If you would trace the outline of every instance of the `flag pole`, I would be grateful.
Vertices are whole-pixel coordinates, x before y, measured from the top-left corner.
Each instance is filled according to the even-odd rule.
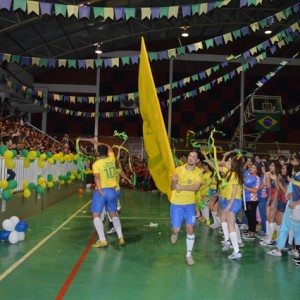
[[[169,92],[168,111],[168,128],[167,133],[168,131],[168,136],[169,142],[171,139],[171,134],[172,116],[172,91],[173,73],[173,63],[174,59],[173,56],[170,60],[169,75],[169,83],[170,87]]]

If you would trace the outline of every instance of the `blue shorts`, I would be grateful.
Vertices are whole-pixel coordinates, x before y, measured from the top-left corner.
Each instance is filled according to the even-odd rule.
[[[114,188],[103,188],[102,191],[103,191],[103,195],[102,196],[97,192],[99,191],[95,190],[93,196],[91,206],[91,212],[94,213],[100,213],[104,210],[103,209],[105,205],[107,211],[110,212],[116,212],[117,210],[116,192]]]
[[[186,225],[193,225],[194,227],[196,218],[195,204],[180,205],[172,204],[171,203],[170,212],[171,220],[171,224],[173,228],[180,228],[182,224],[183,220],[185,220]]]
[[[279,212],[285,212],[286,207],[287,203],[283,202],[281,199],[277,201],[277,208]]]
[[[234,199],[234,200],[229,211],[234,213],[237,214],[239,213],[242,207],[242,200],[240,199]],[[221,203],[221,207],[220,205],[221,210],[225,210],[230,202],[230,201],[225,198]]]
[[[116,199],[120,199],[121,194],[121,190],[119,189],[120,190],[115,190],[116,194]]]

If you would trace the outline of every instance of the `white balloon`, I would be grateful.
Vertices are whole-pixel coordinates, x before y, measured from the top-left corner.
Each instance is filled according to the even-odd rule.
[[[12,231],[9,235],[8,239],[11,244],[15,244],[18,243],[19,239],[18,232],[16,231]]]
[[[8,231],[13,231],[15,228],[15,224],[9,219],[5,219],[2,223],[3,230],[4,229]]]
[[[15,227],[20,220],[17,216],[16,216],[12,216],[11,218],[10,216],[10,220],[14,223]]]
[[[92,187],[92,184],[88,183],[90,184],[86,184],[86,188],[89,189]]]
[[[23,232],[18,232],[18,241],[24,241],[25,239],[25,233]]]

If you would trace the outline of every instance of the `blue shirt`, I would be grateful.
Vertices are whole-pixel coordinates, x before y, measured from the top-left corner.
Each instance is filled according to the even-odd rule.
[[[244,186],[248,188],[257,188],[258,183],[260,187],[260,180],[258,176],[254,175],[247,175],[244,180]],[[250,201],[256,201],[258,200],[257,195],[257,193],[254,193],[247,190],[244,190],[245,199],[247,202]]]

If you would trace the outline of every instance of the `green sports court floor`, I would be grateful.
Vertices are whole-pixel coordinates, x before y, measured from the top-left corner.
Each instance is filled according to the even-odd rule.
[[[193,253],[196,265],[190,268],[185,262],[185,234],[181,232],[178,242],[174,245],[170,243],[169,204],[166,199],[158,194],[123,189],[121,198],[122,206],[121,222],[127,246],[119,249],[116,235],[107,236],[109,246],[105,249],[95,249],[90,247],[96,238],[95,232],[89,212],[89,208],[92,190],[85,190],[82,196],[74,191],[74,195],[27,219],[29,225],[24,242],[12,245],[7,242],[0,242],[0,299],[18,300],[31,299],[69,299],[73,300],[106,299],[119,300],[140,299],[144,300],[151,299],[175,300],[180,299],[300,299],[300,268],[295,266],[286,253],[281,257],[271,257],[266,254],[268,249],[259,246],[258,241],[247,242],[245,247],[241,250],[243,257],[236,261],[230,261],[227,257],[230,253],[221,253],[221,238],[217,230],[213,230],[204,225],[197,223],[196,230],[196,240]],[[157,227],[145,226],[151,223],[158,223]]]

